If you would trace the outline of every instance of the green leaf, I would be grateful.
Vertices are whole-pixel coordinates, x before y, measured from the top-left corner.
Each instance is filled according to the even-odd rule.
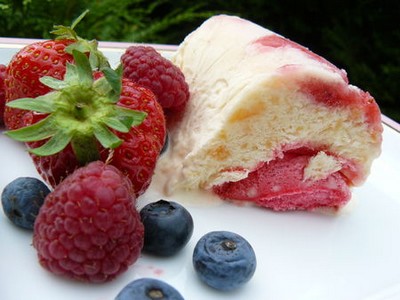
[[[94,134],[95,136],[104,148],[114,149],[121,145],[123,141],[119,138],[105,126],[100,124],[98,124],[94,129]]]
[[[79,51],[75,50],[73,50],[73,55],[78,73],[79,81],[80,79],[81,84],[88,87],[92,85],[93,83],[93,77],[92,70],[88,57],[83,53]]]
[[[78,36],[77,35],[73,29],[67,26],[61,25],[54,25],[53,27],[54,29],[49,33],[56,35],[57,37],[57,39],[70,39],[77,40]]]
[[[55,90],[59,90],[64,88],[68,86],[68,83],[64,81],[48,76],[44,76],[44,77],[39,78],[39,81],[45,85]]]
[[[134,110],[127,108],[122,107],[120,106],[116,106],[115,109],[117,110],[117,114],[120,116],[129,117],[133,119],[132,121],[132,125],[130,126],[136,126],[141,124],[146,117],[147,115],[147,113],[145,112]]]
[[[79,38],[77,34],[74,29],[86,15],[89,11],[90,10],[85,10],[82,14],[77,17],[70,26],[60,25],[54,25],[53,27],[54,29],[49,33],[56,35],[58,40],[59,39],[71,39],[78,40]]]
[[[78,16],[73,22],[70,27],[72,28],[70,29],[74,29],[81,21],[89,12],[89,9],[86,9],[83,13]]]
[[[86,41],[80,40],[76,42],[67,46],[65,49],[65,52],[72,54],[74,50],[76,50],[83,53],[90,52],[91,50],[91,49]]]
[[[43,145],[37,148],[30,149],[29,151],[34,154],[40,156],[46,156],[55,154],[61,151],[69,144],[71,140],[71,136],[61,131],[59,131]]]
[[[35,98],[22,98],[12,101],[11,101],[6,104],[8,107],[34,111],[44,113],[50,113],[54,111],[55,110],[54,103],[54,99],[52,96],[55,94],[50,93],[49,94]]]
[[[131,117],[126,117],[120,116],[119,119],[126,127],[130,129],[132,127],[140,124],[141,122],[138,124],[138,122],[135,118]]]
[[[89,61],[92,68],[93,69],[97,69],[97,68],[100,64],[99,59],[97,55],[91,51],[89,55]]]
[[[94,82],[93,86],[96,91],[100,94],[104,96],[108,95],[112,90],[112,88],[105,77],[101,77]],[[115,103],[117,100],[118,102],[119,96],[118,99],[115,101],[114,97],[110,102],[111,103]]]
[[[77,70],[76,65],[71,63],[67,62],[66,67],[66,72],[64,76],[64,82],[66,82],[68,86],[74,83],[80,82],[79,81],[79,79],[77,75]]]
[[[102,71],[105,77],[112,88],[112,89],[118,96],[121,94],[122,86],[122,77],[119,71],[113,69],[108,67],[106,67],[102,69]]]
[[[42,139],[48,138],[54,135],[57,131],[57,130],[53,123],[53,119],[50,115],[48,117],[30,126],[24,127],[14,130],[5,132],[6,135],[18,141],[26,142],[44,140]]]
[[[120,63],[114,71],[118,74],[118,75],[121,79],[123,75],[123,65],[121,64]]]
[[[103,119],[104,124],[111,128],[124,133],[129,132],[130,128],[132,127],[133,119],[128,117],[119,119],[110,117],[108,118]]]

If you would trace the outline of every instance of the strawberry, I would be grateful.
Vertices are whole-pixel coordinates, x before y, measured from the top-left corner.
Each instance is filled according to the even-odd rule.
[[[30,116],[25,118],[26,127],[6,132],[7,135],[17,140],[27,142],[33,160],[38,171],[47,183],[54,187],[76,169],[91,161],[98,160],[107,161],[121,170],[131,179],[137,196],[143,193],[150,184],[156,162],[164,142],[166,131],[164,114],[153,93],[149,90],[134,83],[127,79],[121,79],[121,74],[109,68],[104,68],[104,72],[92,71],[88,57],[75,49],[73,55],[75,64],[67,64],[67,70],[63,81],[50,77],[44,77],[40,79],[42,83],[52,88],[52,92],[34,99],[30,98],[24,98],[7,103],[9,107],[35,111]]]
[[[6,70],[6,66],[2,64],[0,64],[0,124],[4,123],[3,122],[3,118],[5,105],[5,92],[4,81]]]
[[[111,280],[123,272],[138,259],[143,245],[144,237],[144,228],[140,220],[140,216],[135,207],[135,198],[132,194],[132,184],[117,168],[99,161],[95,161],[77,170],[69,176],[47,196],[34,223],[33,245],[37,252],[40,264],[46,269],[58,275],[89,282],[103,282]]]
[[[150,183],[157,160],[163,147],[166,136],[166,123],[163,111],[161,106],[157,101],[156,96],[148,89],[134,83],[127,79],[123,79],[122,83],[123,89],[118,105],[123,107],[140,111],[146,112],[147,116],[140,125],[131,128],[130,132],[124,133],[116,133],[124,142],[113,151],[110,163],[122,170],[132,180],[137,196],[143,194],[147,189]],[[103,160],[106,160],[109,151],[103,151]]]
[[[43,84],[38,79],[45,75],[52,76],[61,80],[65,73],[65,68],[66,62],[72,62],[72,55],[65,52],[65,48],[75,41],[68,39],[68,40],[50,41],[40,41],[26,46],[13,56],[7,68],[5,81],[6,89],[6,103],[19,98],[30,97],[34,97],[48,93],[51,89]],[[4,120],[5,124],[8,129],[16,129],[24,126],[23,121],[25,114],[31,114],[31,112],[24,110],[5,107]]]
[[[74,28],[84,16],[87,12],[86,10],[70,27],[59,25],[54,26],[55,30],[51,32],[58,36],[56,39],[35,42],[24,47],[18,52],[13,57],[9,63],[6,70],[5,82],[6,102],[25,97],[35,97],[46,94],[52,89],[39,81],[42,76],[50,76],[58,79],[62,79],[66,70],[66,64],[73,61],[72,52],[73,49],[78,49],[83,52],[90,53],[94,67],[107,65],[106,59],[97,48],[97,41],[88,41],[78,37],[74,30]],[[29,116],[32,112],[15,108],[5,107],[4,122],[8,129],[16,129],[24,126],[24,118]]]

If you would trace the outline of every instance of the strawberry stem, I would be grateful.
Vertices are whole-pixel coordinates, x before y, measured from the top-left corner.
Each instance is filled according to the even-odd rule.
[[[8,102],[7,105],[14,108],[33,110],[41,113],[48,114],[46,118],[32,125],[15,130],[6,132],[9,137],[21,141],[28,142],[46,140],[42,146],[30,149],[31,153],[41,156],[52,155],[61,151],[70,143],[79,163],[82,165],[100,158],[100,146],[109,149],[115,149],[123,142],[116,134],[116,132],[129,132],[132,126],[141,124],[146,115],[145,113],[132,110],[117,105],[121,90],[121,82],[120,72],[107,68],[104,76],[94,80],[87,55],[76,50],[73,50],[75,64],[68,64],[64,80],[57,80],[50,77],[42,77],[41,82],[51,87],[53,91],[37,98],[25,98]]]
[[[85,10],[81,15],[76,18],[70,26],[60,25],[54,25],[53,30],[49,32],[56,36],[55,40],[60,40],[64,39],[69,40],[74,40],[75,42],[66,47],[65,52],[72,54],[72,50],[77,50],[84,53],[89,53],[89,58],[90,64],[93,69],[101,69],[105,67],[109,67],[109,63],[107,59],[102,52],[98,50],[98,42],[95,40],[89,41],[78,36],[75,30],[75,28],[81,21],[90,10]]]
[[[90,11],[87,9],[80,15],[74,20],[70,26],[58,25],[54,25],[53,28],[54,28],[50,33],[55,35],[58,37],[55,39],[69,39],[78,40],[79,38],[77,34],[74,29],[81,21],[87,14]]]
[[[92,136],[80,136],[73,139],[72,138],[71,144],[72,148],[77,159],[80,165],[84,165],[88,163],[88,162],[95,161],[100,159],[100,153],[98,148],[98,144],[96,138]]]

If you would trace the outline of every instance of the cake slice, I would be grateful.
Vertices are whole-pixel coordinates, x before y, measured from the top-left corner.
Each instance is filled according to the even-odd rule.
[[[251,22],[234,16],[218,15],[207,20],[197,29],[187,36],[176,52],[173,61],[182,70],[189,85],[191,95],[185,112],[169,124],[170,148],[158,163],[157,172],[165,178],[165,192],[169,194],[181,189],[188,190],[204,189],[212,191],[224,199],[249,201],[258,205],[276,210],[311,209],[322,207],[340,208],[351,198],[351,187],[360,185],[367,179],[373,160],[380,155],[382,130],[380,110],[372,96],[349,83],[346,72],[302,46]]]

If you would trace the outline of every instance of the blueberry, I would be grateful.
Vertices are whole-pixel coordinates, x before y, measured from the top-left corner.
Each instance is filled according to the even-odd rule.
[[[144,244],[143,251],[158,256],[172,256],[182,249],[189,241],[193,233],[193,220],[191,214],[181,205],[173,201],[159,200],[159,201],[148,204],[141,209],[140,214],[144,227]]]
[[[251,279],[256,269],[256,258],[255,253],[249,242],[239,235],[235,233],[227,231],[213,231],[206,234],[199,240],[194,249],[193,256],[193,265],[201,281],[214,288],[223,291],[228,291],[238,288],[243,285]]]
[[[133,281],[123,288],[114,300],[151,300],[155,299],[162,300],[184,300],[180,293],[173,287],[165,282],[160,280],[149,278],[144,278]]]
[[[3,190],[1,197],[3,209],[7,217],[17,226],[27,229],[33,229],[34,222],[41,206],[43,203],[45,198],[50,192],[49,188],[44,183],[38,179],[29,177],[20,177],[9,183]]]

